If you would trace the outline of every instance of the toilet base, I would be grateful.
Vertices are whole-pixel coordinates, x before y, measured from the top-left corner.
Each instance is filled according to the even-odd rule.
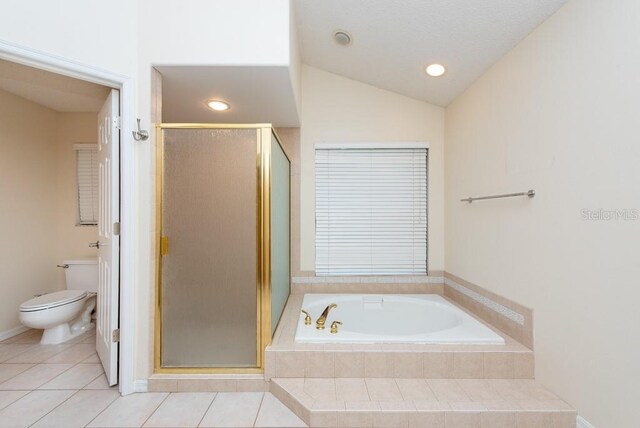
[[[44,330],[40,343],[41,344],[58,344],[63,343],[89,331],[95,328],[95,322],[92,322],[91,315],[96,305],[96,300],[95,295],[91,295],[86,301],[85,307],[80,315],[76,319],[69,323],[64,323],[54,327]]]
[[[63,343],[76,337],[90,330],[96,326],[92,323],[84,328],[73,331],[69,323],[65,323],[49,329],[44,330],[40,343],[46,345],[50,345]]]

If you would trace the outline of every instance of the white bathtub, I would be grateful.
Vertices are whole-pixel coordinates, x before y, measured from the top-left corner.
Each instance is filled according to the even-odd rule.
[[[313,324],[305,325],[302,311],[299,319],[296,332],[295,341],[301,343],[404,343],[437,344],[504,344],[504,339],[493,331],[442,297],[434,294],[412,295],[324,294],[305,294],[302,308],[311,314]],[[316,321],[327,306],[334,303],[338,306],[330,311],[324,330],[316,330]],[[337,334],[329,333],[332,321],[342,321]]]

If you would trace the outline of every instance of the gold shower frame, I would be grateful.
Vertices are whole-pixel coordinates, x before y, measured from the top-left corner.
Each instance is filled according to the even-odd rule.
[[[221,124],[199,123],[163,123],[156,125],[156,205],[155,255],[156,259],[154,341],[154,373],[163,374],[257,374],[264,373],[264,352],[266,347],[271,344],[271,179],[271,136],[273,135],[291,165],[290,161],[272,124]],[[257,237],[256,254],[257,326],[256,367],[162,367],[162,360],[162,209],[162,203],[164,164],[164,129],[256,129],[256,167],[257,181],[256,212],[257,216],[256,227]]]

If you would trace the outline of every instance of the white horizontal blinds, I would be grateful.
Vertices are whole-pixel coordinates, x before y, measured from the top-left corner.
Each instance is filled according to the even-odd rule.
[[[315,168],[316,180],[316,275],[425,275],[427,270],[427,148],[350,148],[346,149],[318,148],[316,152]]]
[[[82,225],[96,225],[98,218],[98,165],[96,145],[90,144],[80,144],[75,146],[76,152],[77,186],[78,190],[78,223]]]

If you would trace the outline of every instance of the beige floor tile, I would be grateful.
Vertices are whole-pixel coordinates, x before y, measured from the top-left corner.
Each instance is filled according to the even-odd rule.
[[[208,392],[191,392],[189,393],[172,393],[167,398],[149,418],[144,425],[146,427],[194,427],[198,425],[216,396],[216,393]]]
[[[118,391],[103,390],[101,391],[79,391],[72,396],[41,419],[33,426],[40,428],[56,428],[60,427],[71,428],[76,428],[84,427],[100,413],[119,397]]]
[[[8,363],[41,363],[54,356],[62,352],[71,346],[66,344],[54,345],[41,345],[32,345],[28,350],[17,355],[6,361]]]
[[[6,344],[2,343],[4,344],[0,344],[0,362],[5,362],[10,359],[25,352],[34,347],[34,345],[26,344]]]
[[[90,383],[102,374],[104,373],[103,369],[101,364],[77,364],[45,384],[38,389],[81,389]]]
[[[499,400],[501,396],[498,391],[493,388],[492,383],[481,379],[459,379],[457,382],[463,390],[471,399],[476,401],[493,400]]]
[[[21,373],[34,366],[33,364],[0,364],[0,384],[5,381],[12,378],[17,375]]]
[[[204,427],[251,427],[255,422],[264,394],[260,392],[246,392],[242,393],[219,393],[213,401],[203,418],[199,426]]]
[[[140,427],[159,406],[168,395],[167,393],[145,393],[143,394],[133,394],[118,398],[92,421],[88,426],[105,428],[114,427],[120,428],[133,427]]]
[[[346,401],[348,400],[353,401],[370,400],[365,380],[361,378],[335,378],[336,398],[339,401]]]
[[[110,389],[118,389],[117,385],[113,386],[109,386],[107,382],[106,376],[103,374],[102,375],[98,377],[93,381],[84,387],[83,389],[91,390]]]
[[[84,360],[83,359],[82,363],[100,363],[100,360],[96,352]]]
[[[424,379],[396,379],[396,383],[404,400],[416,400],[433,401],[437,400],[435,396]]]
[[[31,391],[0,391],[0,410],[6,407]]]
[[[451,379],[428,379],[427,382],[437,399],[443,401],[462,401],[469,400],[469,397],[465,394],[463,390],[455,380]]]
[[[73,395],[74,391],[32,391],[0,411],[0,427],[9,427],[13,428],[28,427]]]
[[[52,357],[45,361],[45,363],[78,363],[82,361],[90,356],[95,353],[95,345],[89,344],[75,344],[70,347],[62,352]]]
[[[40,342],[42,335],[43,330],[30,329],[25,332],[8,339],[2,343],[25,344],[35,344]]]
[[[255,424],[255,427],[278,427],[282,428],[295,427],[308,427],[305,423],[293,413],[270,393],[265,393]]]
[[[0,384],[0,390],[31,390],[36,389],[45,383],[56,377],[73,366],[70,364],[39,364]]]
[[[374,401],[398,401],[403,400],[402,396],[394,379],[390,378],[366,378],[366,384],[370,399]]]
[[[304,384],[304,391],[311,396],[314,400],[323,401],[333,401],[337,400],[335,389],[335,380],[332,378],[328,379],[318,378],[306,378]]]

